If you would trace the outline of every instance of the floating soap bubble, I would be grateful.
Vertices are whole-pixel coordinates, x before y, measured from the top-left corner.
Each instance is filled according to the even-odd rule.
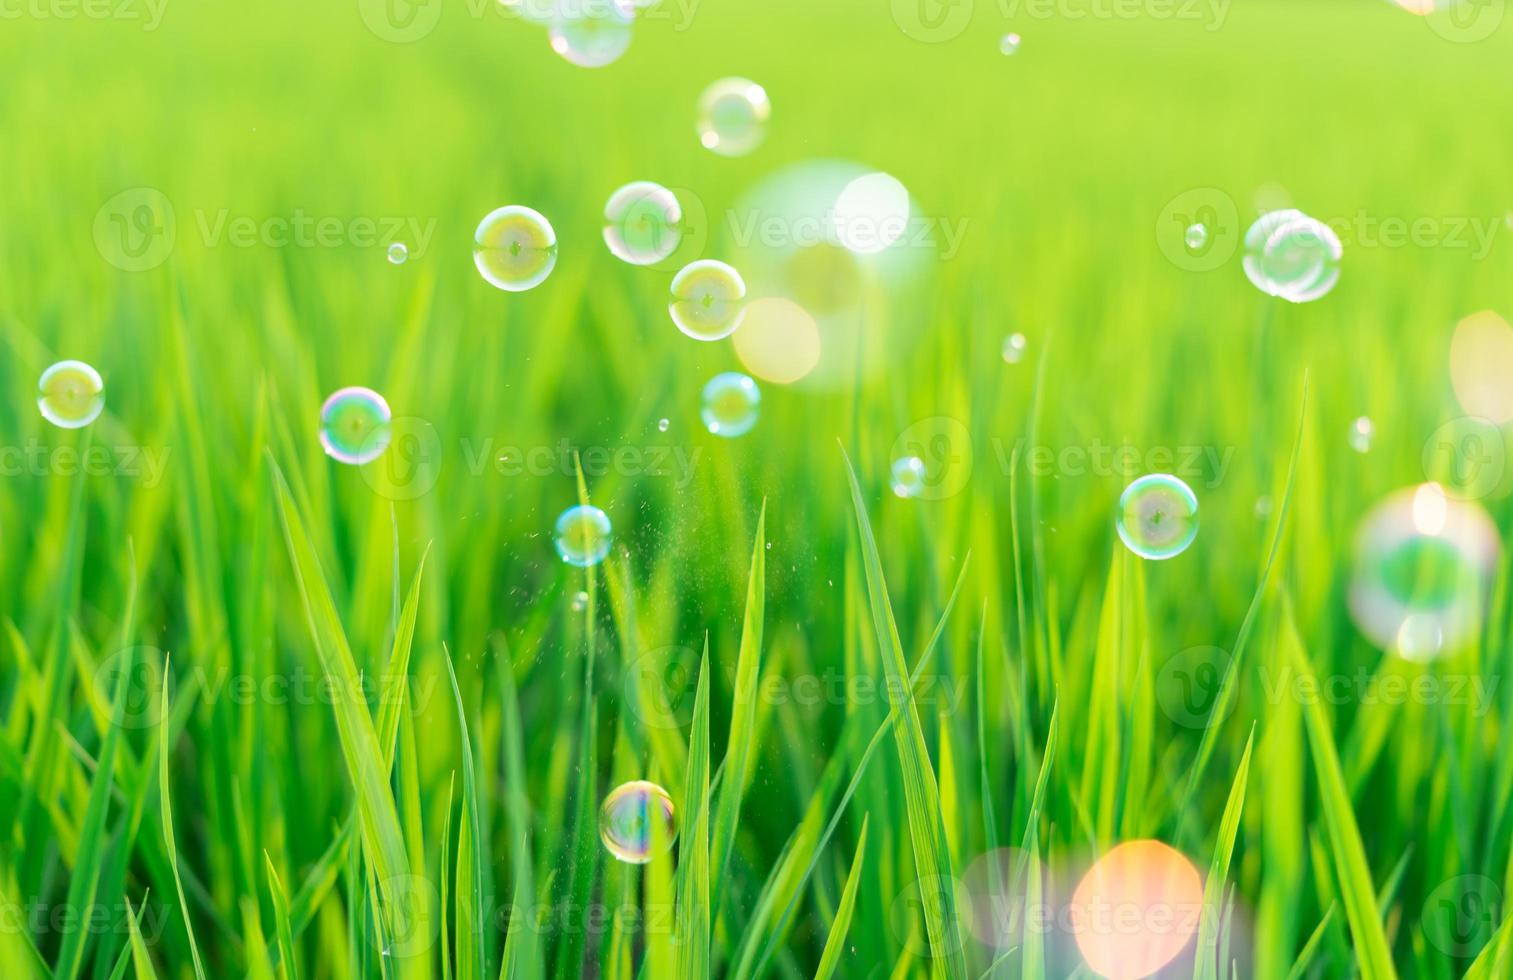
[[[697,260],[684,267],[672,280],[669,310],[673,321],[683,333],[697,340],[712,341],[729,336],[740,324],[745,309],[746,285],[740,274],[728,264],[715,260]]]
[[[657,427],[660,432],[666,433],[670,428],[670,420],[667,418],[663,418],[658,421]]]
[[[550,21],[549,38],[552,49],[570,63],[581,67],[596,68],[605,66],[619,59],[630,46],[635,10],[622,0],[576,0],[570,4],[563,4]]]
[[[1284,209],[1263,214],[1246,233],[1243,266],[1250,281],[1265,293],[1299,303],[1315,300],[1331,291],[1339,279],[1342,248],[1339,238],[1329,226],[1294,209]]]
[[[745,434],[753,428],[758,418],[761,398],[759,388],[751,378],[738,372],[726,372],[716,376],[707,383],[702,392],[701,418],[710,433],[727,438],[734,438]]]
[[[1027,340],[1023,334],[1017,332],[1007,336],[1004,340],[1002,346],[1002,357],[1005,362],[1011,364],[1019,364],[1023,359],[1027,349]]]
[[[558,252],[554,229],[543,215],[527,206],[511,205],[494,210],[483,218],[475,233],[475,264],[484,279],[499,289],[513,292],[531,289],[545,280],[554,268]]]
[[[68,429],[80,428],[88,425],[100,415],[104,406],[104,393],[103,382],[98,372],[87,363],[76,360],[64,360],[51,365],[40,376],[38,384],[38,407],[43,417],[56,426]]]
[[[1198,932],[1204,900],[1202,880],[1196,868],[1184,855],[1158,840],[1139,840],[1119,844],[1100,857],[1081,879],[1073,893],[1068,916],[1080,954],[1094,973],[1110,980],[1135,980],[1152,976],[1179,957]]]
[[[389,445],[391,414],[389,406],[383,397],[369,388],[353,386],[339,389],[331,394],[323,404],[320,415],[320,441],[327,455],[340,462],[355,465],[365,464],[379,457]]]
[[[386,254],[387,259],[391,264],[398,265],[404,264],[407,260],[409,255],[407,246],[399,242],[394,242],[387,247]]]
[[[1196,252],[1202,249],[1207,243],[1209,239],[1209,233],[1207,227],[1201,223],[1195,223],[1187,228],[1184,233],[1184,243],[1190,251]]]
[[[588,602],[588,592],[580,591],[573,595],[571,602],[571,609],[576,612],[581,612],[586,609]]]
[[[1011,56],[1017,53],[1020,48],[1021,42],[1020,36],[1016,33],[1011,33],[1004,34],[1000,40],[999,49],[1001,53],[1006,56]]]
[[[1357,628],[1377,645],[1411,660],[1426,661],[1453,651],[1476,634],[1500,551],[1498,531],[1483,507],[1473,502],[1451,499],[1438,484],[1428,483],[1394,493],[1365,516],[1357,534],[1355,563],[1348,604]]]
[[[1371,448],[1375,432],[1374,424],[1369,417],[1360,416],[1351,424],[1349,435],[1350,446],[1358,453],[1367,453]]]
[[[673,192],[658,184],[646,181],[637,181],[621,187],[612,194],[605,206],[603,236],[607,247],[617,258],[634,265],[649,265],[665,259],[677,249],[682,239],[682,209]]]
[[[713,83],[704,90],[698,102],[697,127],[701,144],[719,155],[733,157],[746,155],[756,148],[764,138],[766,125],[771,113],[771,106],[765,90],[755,82],[742,78],[724,78]]]
[[[559,517],[554,528],[554,541],[556,549],[564,562],[579,567],[587,567],[599,564],[607,555],[610,549],[612,537],[612,526],[609,518],[601,509],[588,505],[577,505],[566,510]]]
[[[1129,549],[1141,557],[1154,560],[1169,559],[1183,552],[1195,539],[1198,529],[1198,501],[1192,490],[1180,478],[1167,474],[1152,474],[1141,477],[1130,483],[1121,496],[1116,523],[1119,535]]]
[[[648,781],[634,781],[621,784],[608,794],[602,804],[600,815],[600,835],[606,849],[619,861],[632,864],[646,864],[670,846],[675,833],[674,808],[669,794],[661,787]]]
[[[926,464],[917,456],[905,456],[894,461],[891,471],[891,484],[894,494],[901,498],[911,498],[920,496],[925,489],[927,472]]]

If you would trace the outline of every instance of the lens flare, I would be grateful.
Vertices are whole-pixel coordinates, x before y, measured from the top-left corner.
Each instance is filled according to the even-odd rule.
[[[1070,919],[1078,948],[1090,969],[1108,980],[1138,980],[1152,975],[1180,956],[1197,931],[1203,903],[1203,886],[1197,870],[1185,856],[1161,841],[1141,840],[1121,844],[1108,851],[1088,870],[1073,892]]]

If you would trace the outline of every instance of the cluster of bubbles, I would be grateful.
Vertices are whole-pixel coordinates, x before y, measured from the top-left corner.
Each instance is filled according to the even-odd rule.
[[[757,422],[761,399],[760,391],[753,378],[738,372],[724,372],[712,378],[704,387],[701,400],[701,418],[709,433],[725,438],[736,438],[749,432]]]
[[[391,438],[390,425],[392,417],[389,405],[379,393],[366,387],[350,386],[336,390],[325,400],[320,412],[319,439],[327,455],[340,462],[352,465],[363,465],[377,459],[388,446]]]
[[[554,545],[562,560],[571,565],[584,568],[599,564],[609,554],[612,538],[612,524],[606,513],[597,507],[589,505],[576,505],[564,511],[557,520],[554,529]]]
[[[65,360],[53,364],[43,371],[38,383],[38,406],[41,414],[49,422],[61,428],[75,429],[90,425],[104,409],[104,386],[100,373],[90,365],[80,360]]]
[[[1480,504],[1451,498],[1439,484],[1428,483],[1395,492],[1366,514],[1357,533],[1355,564],[1349,595],[1349,610],[1359,630],[1377,645],[1411,660],[1428,661],[1454,651],[1477,633],[1500,550],[1498,529]]]
[[[1296,209],[1289,208],[1266,212],[1252,224],[1245,234],[1243,266],[1247,277],[1260,291],[1297,303],[1313,301],[1329,293],[1339,280],[1342,246],[1339,237],[1328,225]]]
[[[1162,560],[1178,556],[1191,545],[1198,532],[1198,501],[1190,487],[1178,477],[1168,474],[1150,474],[1138,478],[1129,484],[1120,497],[1116,520],[1117,531],[1124,544],[1135,554],[1147,559]]]
[[[615,859],[628,864],[645,864],[669,848],[675,834],[674,808],[670,795],[660,786],[649,781],[640,780],[620,784],[605,797],[600,810],[600,837],[605,847]]]

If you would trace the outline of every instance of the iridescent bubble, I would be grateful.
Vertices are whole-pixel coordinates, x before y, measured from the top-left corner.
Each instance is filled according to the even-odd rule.
[[[1091,971],[1109,980],[1137,980],[1152,976],[1176,959],[1193,939],[1198,930],[1204,899],[1202,880],[1196,868],[1183,854],[1157,840],[1140,840],[1122,843],[1102,855],[1083,876],[1073,893],[1068,916],[1079,950]]]
[[[724,78],[713,83],[704,90],[698,102],[697,127],[701,144],[715,153],[729,157],[741,156],[751,152],[762,142],[772,108],[765,90],[755,82],[742,78]]]
[[[682,239],[682,209],[673,192],[658,184],[646,181],[637,181],[621,187],[612,194],[605,206],[603,236],[607,247],[617,258],[634,265],[649,265],[665,259],[677,249]]]
[[[1351,616],[1361,632],[1383,649],[1390,650],[1410,660],[1427,661],[1453,651],[1477,634],[1500,549],[1497,527],[1479,504],[1449,498],[1438,484],[1428,483],[1395,492],[1365,516],[1356,537],[1356,557],[1349,597]]]
[[[475,233],[475,264],[483,278],[497,288],[508,291],[522,291],[530,289],[544,281],[554,268],[558,252],[554,229],[543,215],[528,207],[512,205],[495,209],[483,218]]]
[[[1195,223],[1187,228],[1184,233],[1184,243],[1188,249],[1195,252],[1203,248],[1210,238],[1207,227],[1201,223]]]
[[[664,417],[659,420],[657,426],[659,432],[667,432],[670,428],[670,420]]]
[[[634,10],[622,0],[577,0],[565,5],[552,18],[549,29],[550,44],[554,51],[574,65],[590,68],[603,67],[619,59],[629,47],[631,41]]]
[[[1293,208],[1263,214],[1246,233],[1243,266],[1250,281],[1265,293],[1299,303],[1315,300],[1330,292],[1339,280],[1342,246],[1336,233],[1329,226]]]
[[[925,463],[917,456],[905,456],[894,461],[891,471],[891,486],[895,495],[901,498],[911,498],[920,496],[925,489],[927,470]]]
[[[391,264],[398,265],[404,264],[408,258],[408,250],[407,246],[399,242],[394,242],[387,247],[386,254],[387,259]]]
[[[1357,453],[1366,454],[1371,448],[1375,432],[1374,425],[1370,417],[1360,416],[1352,423],[1349,434],[1350,445]]]
[[[1019,364],[1023,359],[1027,349],[1027,340],[1023,334],[1016,332],[1005,337],[1002,346],[1002,357],[1005,362],[1011,364]]]
[[[674,322],[683,333],[697,340],[714,341],[729,336],[740,325],[745,308],[746,286],[740,274],[726,263],[707,259],[693,262],[679,271],[672,281],[669,311]]]
[[[103,382],[98,372],[87,363],[76,360],[64,360],[51,365],[40,376],[38,384],[38,407],[43,417],[56,426],[68,429],[82,428],[93,422],[102,412],[104,405]]]
[[[675,833],[674,806],[666,790],[650,781],[634,781],[622,784],[611,791],[603,801],[600,814],[600,837],[606,848],[618,861],[634,864],[645,864],[669,848]]]
[[[1011,32],[1004,35],[1000,40],[999,48],[1000,53],[1006,56],[1011,56],[1017,53],[1021,44],[1021,39],[1019,35]]]
[[[320,441],[327,455],[340,462],[355,465],[367,464],[381,455],[389,445],[391,414],[389,406],[382,396],[369,388],[353,386],[334,391],[325,401],[320,412]]]
[[[601,509],[588,505],[576,505],[561,513],[555,525],[554,538],[556,549],[564,562],[579,567],[587,567],[599,564],[607,555],[610,549],[612,537],[612,526],[609,518]]]
[[[1139,556],[1154,560],[1169,559],[1183,552],[1195,539],[1198,529],[1198,501],[1190,487],[1176,476],[1165,474],[1150,474],[1134,480],[1121,495],[1116,523],[1119,535],[1129,549]]]
[[[726,372],[716,376],[707,383],[702,392],[701,418],[710,433],[727,438],[734,438],[745,434],[753,428],[758,418],[761,396],[757,385],[749,376],[736,372]]]

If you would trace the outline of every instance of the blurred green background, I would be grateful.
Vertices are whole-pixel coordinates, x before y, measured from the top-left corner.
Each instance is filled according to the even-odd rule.
[[[1502,921],[1513,783],[1506,596],[1500,572],[1487,625],[1472,647],[1429,669],[1382,657],[1351,625],[1344,602],[1357,520],[1388,492],[1432,477],[1425,453],[1440,425],[1462,416],[1447,375],[1453,326],[1477,310],[1513,311],[1509,127],[1513,25],[1476,39],[1378,0],[1245,0],[1205,6],[1041,4],[672,0],[643,12],[627,55],[602,70],[575,68],[551,51],[544,31],[491,4],[114,3],[87,8],[32,0],[4,9],[0,98],[0,308],[6,461],[0,500],[1,567],[0,896],[14,915],[0,937],[7,975],[195,975],[190,926],[207,975],[402,976],[460,975],[648,976],[675,937],[549,924],[525,953],[498,919],[469,931],[456,908],[506,905],[522,874],[521,826],[531,838],[529,888],[548,906],[657,908],[692,875],[681,855],[633,871],[597,848],[594,808],[616,782],[651,777],[684,801],[697,656],[708,636],[712,768],[726,758],[757,516],[766,503],[761,674],[791,693],[794,677],[884,677],[842,447],[858,472],[908,663],[917,662],[965,569],[925,681],[965,685],[963,704],[919,704],[952,875],[995,846],[1034,842],[1058,888],[1090,854],[1136,836],[1164,839],[1209,873],[1233,787],[1243,802],[1225,875],[1235,903],[1215,970],[1245,976],[1462,976]],[[908,187],[922,220],[963,230],[958,251],[913,251],[914,280],[874,284],[861,325],[869,367],[829,384],[765,385],[759,426],[732,442],[701,430],[698,391],[715,372],[742,369],[729,342],[696,344],[667,319],[668,269],[634,269],[603,248],[601,206],[615,187],[643,178],[684,190],[708,217],[705,256],[733,260],[747,192],[784,166],[832,158],[888,172]],[[710,976],[747,976],[746,945],[773,947],[763,975],[814,976],[857,856],[858,896],[836,976],[966,976],[924,940],[931,914],[893,738],[860,760],[889,705],[849,695],[815,704],[757,698],[746,788],[728,874],[715,877]],[[396,900],[348,832],[354,789],[329,703],[237,695],[223,682],[320,674],[275,490],[274,466],[288,479],[360,670],[384,674],[400,598],[428,546],[400,743],[414,746],[390,784],[429,941],[382,955]],[[1130,473],[1058,463],[1028,472],[1032,450],[1126,446],[1192,456],[1203,530],[1178,560],[1141,567],[1117,544],[1112,508]],[[1237,240],[1260,209],[1291,204],[1338,227],[1346,250],[1338,288],[1303,307],[1265,297],[1242,274]],[[1330,675],[1439,671],[1491,685],[1495,706],[1327,704],[1321,740],[1300,703],[1267,697],[1263,671],[1297,647]],[[487,211],[514,202],[547,214],[561,244],[556,271],[530,293],[499,293],[471,268],[472,229]],[[403,422],[388,477],[328,461],[315,438],[320,401],[349,383],[381,390]],[[1172,716],[1160,668],[1192,646],[1230,649],[1257,601],[1233,710],[1212,730]],[[587,474],[586,492],[615,522],[615,554],[593,577],[557,561],[550,526],[580,493],[563,445],[667,461]],[[708,82],[732,74],[760,81],[774,105],[766,141],[751,155],[726,160],[698,146],[694,103]],[[86,436],[48,428],[31,395],[42,368],[67,356],[103,373],[108,407]],[[1192,200],[1233,204],[1212,230],[1225,261],[1207,272],[1163,251]],[[1042,964],[963,943],[970,976],[1075,975],[1076,945],[1052,936]],[[470,731],[481,877],[458,871],[465,758],[445,663],[450,653]],[[1486,912],[1462,943],[1427,919],[1451,882],[1472,875]],[[331,241],[235,241],[231,222],[333,218]],[[924,456],[935,493],[899,501],[886,488],[900,446]],[[114,244],[144,199],[172,206],[139,257]],[[56,449],[107,446],[112,472],[78,477]],[[28,917],[54,908],[107,910],[108,926],[86,931]],[[488,463],[536,449],[560,462],[511,476]],[[508,688],[518,689],[523,770],[510,766]],[[143,913],[144,950],[129,965],[125,901]],[[1509,475],[1482,500],[1506,538]],[[791,922],[757,914],[773,870]],[[1328,760],[1340,770],[1353,821],[1329,806]],[[165,844],[160,760],[171,786],[177,854]],[[1376,426],[1370,453],[1351,451],[1350,423],[1363,414]],[[113,781],[92,795],[110,732],[119,734]],[[125,650],[127,725],[109,701]],[[1005,364],[1000,346],[1015,331],[1028,339],[1024,362]],[[163,654],[170,654],[170,721],[158,721]],[[1417,242],[1384,241],[1382,221],[1422,228]],[[964,23],[920,36],[922,8]],[[395,267],[382,254],[395,227],[411,258]],[[405,41],[384,16],[396,9],[421,26]],[[1163,976],[1203,971],[1191,948]],[[268,868],[299,905],[284,916]],[[1261,589],[1271,534],[1282,547]]]

